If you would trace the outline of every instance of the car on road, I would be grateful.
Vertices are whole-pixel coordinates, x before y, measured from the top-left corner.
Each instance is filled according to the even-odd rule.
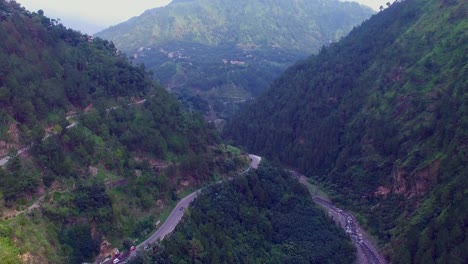
[[[116,264],[120,262],[120,259],[119,258],[115,258],[113,261],[113,264]]]
[[[184,208],[185,207],[180,207],[179,209],[181,212]]]

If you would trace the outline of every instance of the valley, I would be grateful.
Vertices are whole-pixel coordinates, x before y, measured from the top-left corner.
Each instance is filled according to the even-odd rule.
[[[178,225],[173,234],[168,235],[163,241],[152,245],[146,250],[141,251],[127,263],[173,262],[177,260],[194,259],[203,263],[211,262],[215,259],[222,261],[243,263],[247,260],[259,261],[263,259],[269,263],[282,263],[289,260],[299,264],[305,261],[318,261],[322,263],[350,263],[354,258],[353,248],[350,243],[350,238],[341,230],[318,209],[312,206],[312,200],[305,188],[283,170],[274,166],[264,159],[257,169],[251,170],[225,182],[219,182],[203,189],[190,206],[184,208],[188,213]],[[192,249],[186,246],[192,245],[196,242],[197,254],[193,255]],[[256,160],[251,159],[251,169],[256,165]],[[290,229],[284,229],[292,224],[296,228]],[[275,194],[282,191],[282,199]],[[255,247],[244,247],[249,244],[256,245]],[[224,253],[232,250],[232,255]],[[263,251],[269,248],[270,253]],[[249,203],[257,204],[249,207]],[[252,187],[257,191],[253,194]],[[246,225],[247,229],[242,228]],[[348,252],[347,256],[344,251]]]
[[[340,41],[286,70],[283,76],[274,82],[269,90],[240,111],[225,127],[225,137],[250,151],[293,168],[324,186],[335,203],[356,213],[370,234],[375,237],[392,263],[464,263],[468,257],[462,248],[466,241],[466,210],[468,202],[465,192],[468,158],[466,154],[468,131],[467,77],[468,45],[466,15],[468,8],[466,1],[413,0],[396,2],[358,27]]]
[[[244,105],[262,93],[274,79],[278,78],[286,68],[316,52],[323,46],[337,41],[354,27],[375,13],[370,9],[355,3],[326,0],[294,1],[198,0],[195,1],[174,1],[165,7],[148,10],[139,16],[99,32],[95,36],[111,41],[135,63],[142,64],[153,72],[153,76],[172,93],[176,94],[180,102],[188,109],[199,111],[210,121],[220,126]]]
[[[0,263],[116,263],[139,264],[208,263],[381,264],[444,263],[463,264],[467,262],[468,176],[468,2],[461,0],[399,0],[387,3],[377,14],[365,6],[334,0],[175,0],[164,7],[152,9],[92,36],[63,26],[60,19],[46,17],[47,10],[28,11],[16,1],[0,0]]]
[[[331,218],[348,234],[357,250],[357,258],[356,263],[365,264],[387,264],[386,259],[378,252],[380,251],[367,233],[359,225],[353,214],[345,210],[338,208],[325,197],[318,196],[311,192],[311,198],[315,203],[325,209],[327,215]],[[188,210],[190,205],[197,197],[201,193],[201,189],[190,194],[179,201],[167,219],[156,232],[143,242],[136,247],[136,251],[124,253],[119,257],[119,263],[124,263],[134,257],[138,254],[142,254],[143,250],[147,250],[156,243],[160,243],[166,236],[173,232],[175,228],[182,219],[184,213]],[[289,171],[292,177],[296,179],[309,189],[311,185],[306,177],[294,171]],[[249,169],[258,169],[261,157],[249,153],[250,163]],[[113,259],[103,263],[112,263]],[[247,170],[239,175],[243,175]],[[221,182],[216,183],[220,184]]]

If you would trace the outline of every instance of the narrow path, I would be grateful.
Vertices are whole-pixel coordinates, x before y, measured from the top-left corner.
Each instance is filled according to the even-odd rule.
[[[71,120],[70,124],[66,126],[66,129],[70,129],[78,125],[78,123],[76,120],[72,120],[72,119],[77,117],[77,114],[74,114],[66,116],[66,120],[70,122]],[[6,165],[11,158],[10,156],[7,156],[0,159],[0,167],[2,167]],[[137,105],[145,103],[148,99],[142,99],[142,100],[127,104],[130,105]],[[27,146],[17,151],[16,157],[17,156],[21,154],[25,151],[29,150],[30,146]],[[44,136],[43,140],[44,140],[51,136],[55,134],[56,133],[48,133]],[[106,109],[107,112],[120,108],[117,106]]]
[[[5,157],[1,159],[0,160],[0,167],[1,167],[5,166],[12,157],[8,156]],[[16,156],[17,156],[28,150],[29,150],[30,147],[28,146],[22,148],[17,151]]]
[[[346,232],[350,237],[353,244],[357,250],[357,264],[385,264],[387,263],[384,257],[379,253],[378,248],[372,241],[369,236],[359,225],[353,214],[345,210],[343,210],[337,207],[329,200],[323,197],[318,196],[311,193],[313,201],[328,212],[328,216],[335,220]],[[308,181],[306,177],[297,173],[292,171],[291,173],[293,176],[298,178],[300,183],[305,185],[310,188],[311,185]]]
[[[40,207],[43,200],[44,200],[45,196],[45,193],[44,195],[39,197],[32,205],[28,207],[23,210],[19,211],[14,210],[10,213],[6,215],[8,215],[8,218],[14,218],[23,213],[27,213],[31,211]],[[0,220],[2,219],[1,217]]]

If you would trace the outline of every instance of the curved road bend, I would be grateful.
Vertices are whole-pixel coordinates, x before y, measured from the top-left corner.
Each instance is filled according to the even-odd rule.
[[[256,169],[258,168],[259,164],[261,161],[261,157],[251,154],[249,154],[249,157],[251,160],[250,168]]]
[[[369,235],[360,227],[355,217],[349,212],[341,209],[337,207],[330,201],[321,197],[312,195],[312,197],[314,202],[322,207],[328,212],[328,216],[334,219],[346,232],[350,237],[354,246],[357,248],[357,259],[356,263],[361,264],[386,264],[385,258],[379,254],[378,249],[371,240]],[[299,178],[300,183],[307,185],[309,184],[306,177],[297,173],[298,172],[291,171],[292,176]]]
[[[181,220],[185,212],[185,210],[190,204],[198,195],[202,189],[199,189],[180,200],[165,221],[157,231],[151,235],[148,239],[136,246],[136,250],[132,252],[127,252],[123,254],[119,257],[120,261],[117,263],[123,263],[130,258],[136,256],[136,252],[143,249],[148,245],[154,243],[159,240],[163,240],[166,236],[172,232]],[[251,161],[248,170],[253,169],[257,169],[261,161],[261,157],[255,155],[249,154],[249,157]],[[106,264],[112,264],[115,258],[113,258],[103,263]]]
[[[147,245],[154,243],[159,240],[163,240],[165,236],[172,232],[181,220],[185,212],[185,210],[190,204],[198,195],[202,190],[197,190],[179,201],[166,220],[157,231],[146,240],[137,246],[137,250],[142,248]]]

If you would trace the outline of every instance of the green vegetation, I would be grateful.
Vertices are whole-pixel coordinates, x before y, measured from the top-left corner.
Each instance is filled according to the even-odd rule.
[[[184,109],[161,87],[153,83],[144,66],[135,67],[108,41],[83,35],[45,16],[43,12],[30,13],[13,1],[0,1],[0,153],[12,157],[0,170],[0,263],[73,263],[93,261],[104,238],[122,249],[152,232],[155,224],[183,193],[194,188],[242,170],[246,163],[239,150],[221,144],[214,131],[194,109],[222,111],[217,105],[193,94],[179,96],[188,107]],[[298,168],[323,184],[337,202],[358,212],[362,220],[387,248],[393,263],[427,263],[438,262],[463,263],[468,258],[466,249],[468,116],[467,93],[468,7],[463,0],[414,0],[395,3],[354,30],[340,42],[323,48],[320,53],[292,67],[257,101],[240,114],[228,127],[227,136],[258,153]],[[214,186],[197,200],[187,219],[170,239],[157,247],[158,253],[142,257],[135,261],[160,262],[292,262],[348,263],[353,261],[352,248],[342,232],[318,210],[312,207],[306,191],[282,172],[269,166],[228,183]],[[170,32],[178,36],[168,42],[151,44],[137,54],[141,59],[152,52],[171,59],[156,69],[174,89],[187,83],[208,94],[245,98],[259,93],[266,80],[295,58],[301,46],[290,45],[291,39],[268,41],[263,36],[290,36],[273,24],[259,31],[250,27],[262,19],[273,19],[274,15],[305,19],[306,15],[321,11],[275,1],[280,8],[270,11],[270,1],[237,1],[230,4],[231,9],[219,13],[220,2],[199,1],[176,1],[166,8],[178,13],[150,32],[163,36]],[[291,36],[298,43],[309,31],[327,41],[341,35],[341,30],[322,35],[318,29],[332,27],[318,22],[309,24],[288,19],[296,31]],[[184,42],[197,43],[193,58],[222,66],[194,66],[194,72],[186,70],[193,64],[187,56]],[[164,9],[156,9],[123,24],[133,32],[150,37],[131,26]],[[215,35],[205,34],[200,25],[216,26],[219,17],[223,23]],[[240,17],[232,22],[225,22],[226,14],[244,12],[247,19]],[[216,54],[211,62],[205,52],[212,46]],[[201,14],[209,23],[198,21],[191,13]],[[233,52],[226,63],[222,59],[226,49]],[[316,1],[294,1],[295,4],[314,5]],[[267,60],[267,66],[255,64],[256,60]],[[186,36],[183,28],[188,25],[191,36]],[[196,13],[187,7],[199,6]],[[241,77],[246,72],[257,75]],[[252,91],[242,86],[256,86]],[[275,60],[278,51],[283,59]]]
[[[62,258],[56,252],[57,248],[53,245],[58,245],[58,231],[56,226],[46,218],[45,219],[39,211],[34,211],[27,214],[23,213],[15,217],[5,221],[0,221],[1,237],[1,245],[0,250],[2,254],[0,258],[2,263],[28,263],[35,262],[44,263],[49,261],[56,263],[64,262]]]
[[[345,233],[319,209],[313,206],[308,191],[285,172],[269,164],[264,164],[257,170],[228,182],[212,186],[195,200],[184,220],[170,237],[154,247],[153,252],[138,256],[132,263],[352,263],[355,257],[354,249]]]
[[[467,79],[468,24],[466,18],[468,7],[465,1],[414,0],[397,2],[365,22],[341,41],[324,48],[316,55],[291,67],[267,92],[240,113],[225,129],[226,136],[253,152],[298,168],[306,174],[323,183],[335,201],[358,212],[368,227],[386,247],[393,263],[428,263],[439,262],[462,263],[467,259],[466,251],[460,249],[466,246],[467,201],[466,197],[468,120]]]
[[[355,3],[330,0],[279,0],[271,1],[249,0],[196,0],[192,1],[173,1],[167,6],[150,10],[137,17],[96,34],[98,36],[114,42],[118,48],[154,72],[154,76],[171,91],[180,94],[186,106],[200,111],[212,119],[229,117],[246,101],[260,94],[287,67],[323,46],[338,40],[353,28],[371,15],[373,10]]]
[[[220,177],[227,177],[228,173],[245,167],[245,160],[240,153],[235,153],[219,146],[219,140],[213,128],[205,123],[199,114],[185,111],[166,90],[154,83],[143,66],[134,66],[108,41],[88,36],[64,27],[57,20],[46,17],[42,11],[31,13],[15,2],[0,0],[0,150],[2,159],[7,155],[12,156],[5,166],[0,167],[0,263],[77,263],[94,261],[104,237],[116,247],[141,238],[152,232],[158,218],[185,190],[195,188]],[[17,155],[17,150],[22,150],[22,154]]]
[[[9,227],[3,223],[0,223],[0,261],[3,263],[13,264],[17,263],[21,263],[19,258],[18,257],[19,250],[16,248],[10,240],[10,235],[11,231]]]
[[[59,238],[61,243],[64,245],[66,253],[70,255],[70,259],[69,259],[71,263],[81,263],[93,257],[98,253],[99,243],[100,242],[92,238],[91,233],[91,226],[84,224],[86,225],[80,225],[68,227],[60,232]]]

